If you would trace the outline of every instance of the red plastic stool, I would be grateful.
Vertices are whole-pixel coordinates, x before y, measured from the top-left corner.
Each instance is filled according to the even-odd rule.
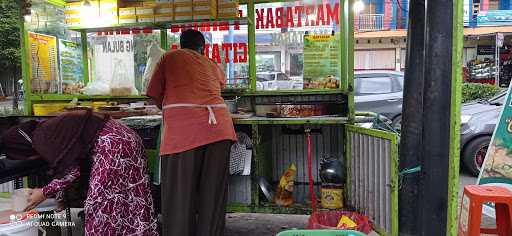
[[[500,236],[512,236],[512,192],[505,188],[497,186],[481,185],[468,185],[470,186],[465,186],[461,209],[459,213],[458,236],[479,236],[481,233],[486,234],[496,234]],[[483,204],[489,202],[495,203],[496,217],[496,229],[480,228],[481,222]]]

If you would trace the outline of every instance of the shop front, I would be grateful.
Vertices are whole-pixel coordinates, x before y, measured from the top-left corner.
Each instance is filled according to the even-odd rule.
[[[333,159],[343,163],[343,182],[341,187],[344,205],[335,209],[352,209],[371,218],[377,231],[390,235],[398,235],[398,139],[396,134],[359,127],[358,123],[373,121],[372,114],[354,112],[354,63],[364,69],[375,66],[381,69],[402,69],[401,61],[396,59],[404,53],[396,47],[374,54],[363,51],[371,49],[371,42],[365,43],[367,48],[356,53],[365,57],[383,57],[375,62],[354,61],[354,40],[353,32],[353,14],[345,0],[334,1],[261,3],[250,1],[224,5],[218,0],[218,9],[205,16],[191,10],[189,5],[153,5],[146,1],[88,1],[84,2],[51,0],[33,0],[31,13],[23,19],[23,70],[26,118],[14,118],[14,123],[26,119],[43,119],[69,111],[90,108],[118,119],[139,131],[145,140],[155,192],[153,198],[158,202],[159,179],[158,132],[161,116],[155,106],[148,105],[145,93],[148,80],[147,71],[151,48],[157,46],[169,51],[178,48],[180,31],[191,28],[201,31],[206,39],[205,55],[222,67],[227,74],[227,85],[222,94],[225,99],[235,101],[239,108],[231,114],[239,137],[246,137],[245,150],[230,178],[228,211],[242,212],[310,213],[312,191],[320,195],[325,182],[321,177],[322,159]],[[281,205],[266,194],[263,182],[267,182],[275,190],[282,174],[291,166],[296,166],[292,204]],[[17,180],[16,188],[23,186],[22,177],[33,173],[2,176],[3,181]],[[386,44],[403,45],[403,41],[388,37]],[[41,183],[31,182],[32,187]],[[315,187],[307,187],[311,181]]]

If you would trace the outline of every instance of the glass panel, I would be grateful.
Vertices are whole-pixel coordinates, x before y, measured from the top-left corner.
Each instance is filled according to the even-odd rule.
[[[391,78],[387,77],[374,77],[370,78],[359,78],[359,93],[364,95],[375,94],[379,94],[392,93],[392,82]]]
[[[154,44],[160,46],[160,30],[136,29],[122,31],[110,32],[92,33],[88,34],[89,52],[89,59],[91,82],[86,90],[88,94],[104,94],[120,96],[144,94],[150,78],[145,78],[144,75],[149,57],[148,56],[149,48]]]
[[[258,75],[273,73],[284,74],[289,79],[277,80],[282,83],[272,83],[273,87],[265,84],[258,84],[257,89],[262,90],[318,89],[339,88],[339,42],[339,5],[338,1],[319,1],[310,2],[287,2],[256,4],[255,8],[256,26],[256,67]],[[308,43],[305,48],[305,35],[313,36],[306,39]],[[258,82],[264,83],[259,78]]]
[[[192,28],[201,31],[206,39],[205,54],[212,60],[219,64],[226,74],[227,78],[227,84],[224,91],[245,90],[249,88],[248,48],[247,25],[242,25],[236,21],[231,25],[227,22],[218,21],[220,22],[209,22],[197,24],[191,24],[173,25],[168,32],[168,37],[171,50],[179,48],[179,41],[180,33],[184,30]]]
[[[32,92],[41,94],[52,93],[66,93],[73,94],[80,93],[81,88],[83,88],[83,71],[80,34],[76,32],[68,31],[65,24],[64,8],[53,5],[43,0],[32,0],[31,15],[25,16],[25,30],[28,31],[28,42],[27,40],[28,52],[29,74],[32,86]]]

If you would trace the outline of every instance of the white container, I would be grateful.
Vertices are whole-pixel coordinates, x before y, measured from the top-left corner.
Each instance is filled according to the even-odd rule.
[[[2,235],[15,236],[37,236],[40,228],[38,226],[39,219],[36,217],[32,217],[34,218],[27,219],[23,221],[15,222],[8,224],[0,224],[0,232]],[[46,232],[42,231],[44,236],[46,235]]]
[[[22,189],[15,189],[11,197],[12,201],[12,210],[16,212],[22,212],[28,205],[28,201],[29,193],[30,189],[26,188],[22,188]]]

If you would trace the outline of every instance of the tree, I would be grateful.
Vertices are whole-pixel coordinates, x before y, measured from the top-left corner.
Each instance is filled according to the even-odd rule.
[[[8,79],[12,81],[14,85],[15,95],[17,95],[17,81],[21,76],[21,66],[20,33],[20,25],[19,21],[21,12],[20,9],[20,1],[8,0],[0,0],[0,73],[8,75]]]

